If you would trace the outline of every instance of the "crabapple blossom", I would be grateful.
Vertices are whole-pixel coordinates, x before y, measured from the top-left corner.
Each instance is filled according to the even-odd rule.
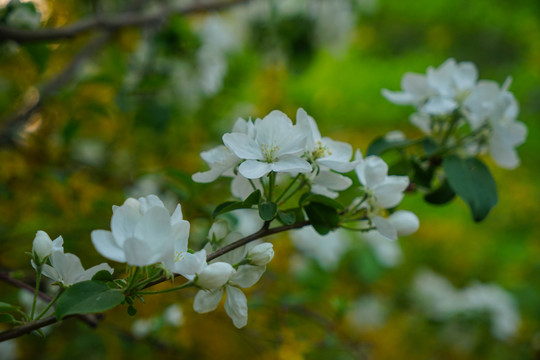
[[[306,141],[306,136],[298,126],[293,125],[292,121],[281,111],[274,110],[263,119],[257,119],[251,129],[248,123],[248,133],[228,133],[223,135],[223,143],[238,157],[244,160],[239,166],[238,170],[241,175],[249,179],[259,179],[272,171],[276,172],[299,173],[311,172],[312,167],[308,162],[300,157],[303,153]]]
[[[89,269],[85,270],[81,264],[80,260],[76,255],[69,253],[64,253],[63,244],[63,238],[60,236],[52,242],[52,248],[50,258],[51,265],[45,264],[42,265],[42,274],[66,287],[82,281],[91,280],[96,273],[103,270],[113,273],[113,269],[108,264],[104,263],[95,266]]]

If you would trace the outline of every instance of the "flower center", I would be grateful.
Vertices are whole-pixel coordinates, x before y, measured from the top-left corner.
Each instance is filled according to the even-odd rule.
[[[175,254],[174,261],[175,263],[184,259],[184,253],[182,252],[176,251]]]
[[[279,146],[274,144],[270,145],[263,143],[261,145],[261,152],[263,153],[264,159],[266,162],[271,163],[275,161],[276,159],[276,153],[280,150]]]
[[[332,153],[328,148],[328,147],[323,145],[320,141],[318,141],[314,150],[313,150],[311,155],[313,160],[316,160],[323,157],[332,155]]]

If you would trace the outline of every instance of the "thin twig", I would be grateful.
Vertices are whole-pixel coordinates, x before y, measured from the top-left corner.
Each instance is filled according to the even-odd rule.
[[[41,86],[38,98],[31,105],[27,105],[21,110],[17,111],[16,115],[9,117],[2,122],[4,125],[0,132],[0,147],[13,146],[17,145],[17,135],[24,126],[29,120],[31,116],[40,108],[45,100],[50,97],[55,95],[63,86],[69,82],[76,73],[80,67],[86,60],[97,52],[111,39],[113,33],[105,33],[90,41],[70,62],[62,71],[49,82]]]
[[[298,229],[306,226],[310,224],[309,220],[305,220],[294,224],[281,226],[273,228],[268,228],[270,222],[266,222],[261,229],[253,234],[240,239],[211,253],[207,255],[207,263],[214,259],[240,247],[250,242],[263,238],[267,236],[294,229]],[[168,280],[168,278],[163,277],[155,281],[148,283],[143,287],[146,288],[162,283]],[[176,277],[179,274],[175,274]]]
[[[231,1],[223,1],[208,3],[198,3],[187,7],[169,4],[162,6],[159,10],[146,14],[133,11],[128,11],[123,13],[105,16],[99,15],[81,20],[65,27],[36,30],[26,30],[13,28],[4,26],[0,26],[0,41],[11,40],[21,43],[28,42],[34,42],[70,39],[88,31],[97,30],[113,31],[124,27],[143,26],[161,22],[173,15],[187,15],[222,10],[235,5],[246,3],[251,0],[233,0]]]

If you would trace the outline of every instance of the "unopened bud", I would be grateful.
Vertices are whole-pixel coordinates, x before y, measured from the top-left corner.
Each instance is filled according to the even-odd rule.
[[[48,235],[48,234],[43,231],[38,231],[34,240],[33,245],[32,252],[35,257],[36,263],[42,264],[49,255],[50,257],[52,250],[52,241]]]
[[[273,259],[274,255],[273,245],[267,242],[266,243],[260,244],[256,246],[248,252],[247,258],[251,264],[261,266],[263,266],[267,264]]]

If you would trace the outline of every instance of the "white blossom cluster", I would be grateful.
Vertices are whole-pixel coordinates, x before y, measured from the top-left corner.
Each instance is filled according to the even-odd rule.
[[[90,280],[97,272],[104,270],[113,273],[113,269],[107,264],[103,263],[86,270],[83,267],[80,260],[76,255],[69,253],[64,253],[63,242],[63,238],[60,236],[52,242],[47,233],[39,230],[33,242],[32,257],[32,266],[35,268],[40,267],[43,274],[57,283],[66,287],[82,281]],[[50,261],[50,265],[45,262]]]
[[[457,63],[454,59],[450,58],[437,68],[429,67],[426,74],[406,73],[401,80],[402,91],[394,92],[383,88],[382,93],[384,97],[393,103],[401,105],[413,105],[417,111],[410,116],[410,121],[426,134],[441,138],[453,145],[463,145],[463,149],[472,155],[489,151],[493,159],[501,168],[513,169],[520,165],[520,161],[515,148],[525,141],[527,134],[527,128],[523,123],[516,120],[519,112],[519,106],[513,94],[508,90],[511,82],[508,78],[502,86],[491,80],[478,80],[478,70],[472,62]],[[467,129],[466,137],[444,136],[445,132],[454,131],[459,128]]]
[[[304,175],[312,193],[323,195],[330,198],[337,198],[340,192],[347,189],[354,183],[350,178],[341,174],[354,170],[363,188],[365,196],[356,200],[352,206],[365,211],[368,218],[366,229],[371,226],[390,239],[397,239],[398,235],[407,235],[416,231],[419,225],[418,217],[408,211],[398,211],[390,215],[387,210],[398,205],[403,197],[403,193],[409,184],[408,176],[388,176],[388,165],[378,156],[369,156],[363,159],[361,153],[357,150],[353,160],[353,148],[350,144],[322,136],[314,119],[301,108],[297,112],[295,125],[282,111],[274,110],[262,119],[250,120],[238,119],[231,132],[223,135],[223,144],[201,153],[202,159],[209,165],[210,169],[193,175],[193,181],[204,183],[212,182],[221,176],[233,177],[231,192],[243,199],[256,188],[262,189],[262,178],[273,172],[280,176],[293,177],[299,174]]]
[[[475,282],[460,290],[456,289],[447,279],[429,270],[423,270],[416,275],[413,282],[413,293],[418,302],[431,318],[442,320],[449,319],[459,314],[487,314],[490,320],[491,332],[493,336],[501,340],[507,340],[518,332],[520,321],[520,316],[518,308],[512,295],[496,284],[486,284]]]

